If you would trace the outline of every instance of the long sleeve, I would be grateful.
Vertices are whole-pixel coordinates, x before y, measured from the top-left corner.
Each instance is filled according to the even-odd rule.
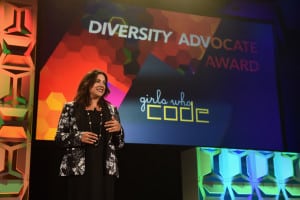
[[[73,102],[71,103],[66,103],[63,108],[60,116],[56,133],[55,140],[55,141],[59,146],[67,148],[68,147],[75,147],[82,146],[81,137],[81,135],[76,124],[76,119],[74,115],[74,107]]]
[[[114,133],[113,136],[112,141],[116,149],[120,149],[123,148],[124,144],[125,144],[124,139],[124,130],[122,126],[121,129],[118,133]],[[109,109],[112,116],[114,116],[116,120],[118,120],[121,125],[121,122],[118,110],[117,109],[117,108],[111,105],[109,105]]]

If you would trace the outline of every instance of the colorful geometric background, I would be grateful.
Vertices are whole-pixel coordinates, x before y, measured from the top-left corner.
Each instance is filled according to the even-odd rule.
[[[116,41],[113,45],[107,40],[101,40],[101,42],[93,43],[93,40],[89,39],[87,33],[83,31],[84,32],[79,33],[79,37],[75,37],[70,33],[66,33],[63,39],[56,49],[47,63],[41,71],[39,93],[37,120],[37,130],[36,139],[53,140],[55,133],[59,116],[63,105],[67,101],[71,101],[73,98],[82,75],[91,70],[97,68],[102,70],[108,75],[109,85],[111,92],[108,100],[118,107],[127,92],[132,80],[124,74],[122,64],[118,64],[116,61],[115,48],[122,45],[121,41]],[[88,45],[91,41],[94,45]],[[86,40],[92,40],[89,42]]]
[[[1,44],[0,67],[0,199],[27,199],[29,194],[29,176],[31,147],[33,112],[34,82],[35,74],[35,53],[37,16],[37,4],[36,0],[2,0],[0,3],[0,38]]]
[[[111,92],[108,98],[110,102],[119,107],[132,84],[142,65],[149,54],[152,54],[164,62],[167,63],[181,73],[189,73],[195,70],[193,64],[190,63],[192,59],[201,60],[205,52],[205,47],[190,48],[185,45],[178,47],[176,41],[181,33],[185,31],[186,27],[192,27],[194,33],[212,36],[217,28],[220,21],[220,18],[206,17],[198,17],[188,16],[188,23],[179,25],[178,20],[179,16],[175,13],[152,9],[143,9],[144,13],[139,13],[140,11],[131,10],[133,12],[123,11],[132,16],[127,18],[115,17],[111,17],[106,20],[113,24],[117,23],[124,24],[133,24],[143,26],[146,24],[157,28],[162,28],[166,26],[174,32],[174,40],[169,41],[167,46],[161,39],[154,44],[147,41],[143,41],[125,40],[116,36],[108,39],[107,37],[95,34],[93,35],[83,28],[81,24],[88,20],[91,16],[85,14],[81,21],[76,21],[68,31],[64,35],[62,39],[41,70],[40,74],[37,116],[37,126],[36,139],[41,140],[53,140],[55,135],[56,128],[61,109],[64,103],[72,100],[77,89],[81,77],[87,72],[96,68],[100,69],[108,75],[109,85]],[[100,18],[107,14],[106,9],[101,8],[110,5],[98,3],[92,6],[92,10],[99,9],[103,10],[92,17]],[[141,18],[134,17],[134,15],[140,15]]]

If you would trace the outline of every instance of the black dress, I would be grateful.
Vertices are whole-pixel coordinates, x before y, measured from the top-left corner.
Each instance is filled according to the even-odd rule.
[[[85,146],[86,150],[85,170],[85,174],[80,176],[71,176],[67,177],[67,190],[68,200],[114,200],[114,181],[115,177],[111,176],[105,174],[105,147],[107,143],[108,138],[108,134],[105,130],[103,126],[105,118],[105,114],[100,111],[94,110],[80,110],[80,117],[77,121],[78,127],[80,131],[90,131],[102,136],[100,140],[98,145],[92,145],[88,144]]]

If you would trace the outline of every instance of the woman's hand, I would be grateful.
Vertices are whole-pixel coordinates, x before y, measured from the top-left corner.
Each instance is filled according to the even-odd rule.
[[[98,135],[94,133],[90,132],[81,132],[81,142],[89,144],[92,144],[97,143],[98,139]]]
[[[107,132],[111,133],[115,132],[119,132],[121,129],[121,125],[118,120],[116,120],[113,116],[112,119],[108,121],[105,122],[104,127],[105,127]]]

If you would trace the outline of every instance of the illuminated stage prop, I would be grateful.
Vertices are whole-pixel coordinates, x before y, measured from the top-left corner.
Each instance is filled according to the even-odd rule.
[[[300,178],[299,169],[300,153],[279,152],[258,150],[231,149],[223,148],[213,148],[197,147],[182,153],[183,193],[183,200],[231,199],[238,199],[242,200],[255,199],[284,199],[295,200],[300,198]]]
[[[34,83],[35,73],[35,63],[36,57],[35,53],[37,20],[37,0],[4,0],[0,2],[0,38],[1,44],[0,67],[0,199],[10,200],[19,199],[28,199],[29,193],[29,180],[31,147],[33,112]]]

